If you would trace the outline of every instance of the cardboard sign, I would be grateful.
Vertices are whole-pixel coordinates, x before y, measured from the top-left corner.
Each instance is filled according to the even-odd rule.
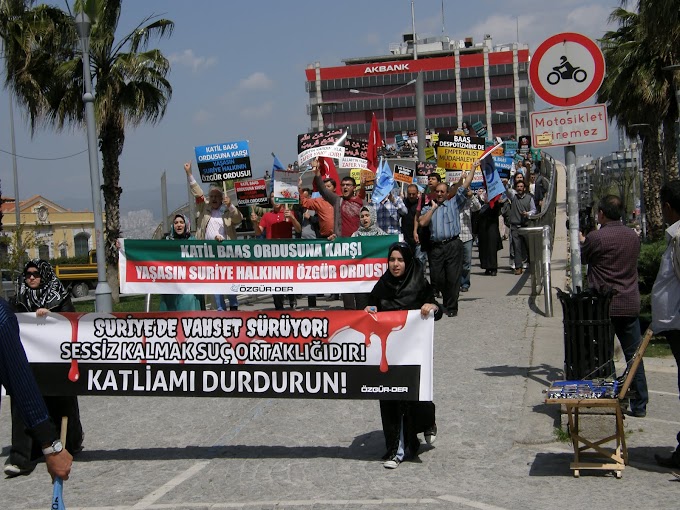
[[[367,155],[368,153],[368,142],[363,140],[358,140],[347,138],[344,140],[345,152],[343,157],[340,161],[339,168],[353,168],[368,169]]]
[[[234,187],[237,197],[237,206],[249,206],[259,204],[269,204],[269,198],[267,192],[267,181],[264,179],[253,179],[255,180],[237,181],[234,183]]]
[[[301,165],[317,157],[328,157],[338,159],[343,159],[345,152],[345,145],[344,141],[347,136],[347,132],[346,128],[339,128],[312,133],[305,133],[298,136],[298,163]]]
[[[299,203],[299,192],[298,188],[299,172],[292,171],[276,170],[274,173],[274,187],[273,191],[274,197],[274,202],[277,204],[295,204]]]
[[[449,135],[440,134],[440,138],[437,149],[437,165],[448,170],[472,170],[473,164],[475,160],[480,158],[485,149],[485,140],[480,137]]]
[[[350,177],[354,178],[354,179],[358,186],[360,184],[362,175],[365,180],[364,188],[366,192],[372,192],[374,188],[375,180],[375,174],[371,170],[360,168],[354,168],[350,170]]]
[[[202,183],[212,182],[248,178],[252,177],[252,174],[248,141],[236,141],[195,147],[195,153]]]
[[[394,180],[398,182],[409,184],[413,183],[415,173],[415,169],[410,168],[402,165],[394,164]]]

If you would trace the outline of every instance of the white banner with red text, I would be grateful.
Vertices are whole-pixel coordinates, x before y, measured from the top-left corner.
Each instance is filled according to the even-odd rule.
[[[355,293],[370,292],[377,281],[387,269],[387,253],[390,245],[400,239],[398,235],[369,237],[339,238],[334,241],[293,239],[287,240],[250,239],[233,241],[161,240],[142,240],[120,239],[119,262],[120,293],[149,293],[172,294],[196,293],[213,294],[296,294]]]
[[[372,314],[362,311],[289,312],[230,312],[104,313],[52,313],[40,319],[33,313],[18,314],[23,344],[41,390],[46,395],[71,395],[260,397],[346,399],[433,400],[433,317],[422,318],[420,311],[395,311]]]

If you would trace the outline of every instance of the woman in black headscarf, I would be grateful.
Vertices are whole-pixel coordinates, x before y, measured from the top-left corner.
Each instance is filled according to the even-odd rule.
[[[364,309],[371,314],[380,311],[409,310],[419,310],[424,318],[434,312],[434,319],[439,321],[443,312],[435,299],[433,289],[423,275],[423,271],[407,243],[399,242],[391,245],[388,251],[388,269],[375,285],[368,298],[369,305]],[[435,407],[433,402],[424,402],[391,400],[387,401],[380,400],[380,408],[387,451],[383,458],[385,468],[395,469],[403,459],[406,446],[414,458],[417,454],[420,444],[416,434],[423,431],[427,443],[432,444],[436,438],[437,430],[435,419]]]
[[[198,297],[193,294],[167,294],[161,296],[159,308],[160,311],[184,311],[201,310],[202,308]],[[185,215],[179,213],[174,216],[172,229],[165,239],[170,240],[183,240],[194,239],[194,236],[191,234],[189,218]]]
[[[18,294],[12,299],[11,303],[16,312],[35,312],[37,317],[43,317],[52,312],[76,312],[68,292],[56,276],[50,264],[43,259],[32,259],[24,266],[23,280]],[[12,443],[10,453],[4,467],[4,473],[10,477],[30,474],[35,466],[35,460],[41,456],[41,445],[35,444],[27,433],[19,412],[12,400]],[[43,396],[49,413],[58,430],[61,426],[61,417],[68,416],[68,422],[65,448],[72,454],[82,451],[83,432],[81,424],[77,396]]]

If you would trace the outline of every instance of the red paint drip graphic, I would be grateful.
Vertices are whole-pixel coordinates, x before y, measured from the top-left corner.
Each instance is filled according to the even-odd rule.
[[[68,319],[71,326],[71,342],[78,342],[78,327],[80,318],[86,313],[75,313],[63,315]],[[68,374],[68,379],[72,382],[77,382],[80,377],[78,362],[76,359],[72,359],[70,363],[70,368]]]

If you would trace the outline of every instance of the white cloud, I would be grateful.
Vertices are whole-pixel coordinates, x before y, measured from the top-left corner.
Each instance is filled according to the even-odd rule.
[[[273,86],[273,82],[265,73],[261,72],[255,72],[246,78],[241,80],[238,87],[240,91],[265,90],[270,90]]]
[[[204,70],[213,66],[217,63],[217,57],[204,57],[195,55],[192,49],[187,49],[182,52],[169,55],[168,60],[173,64],[179,64],[190,68],[195,73],[201,70]]]
[[[273,111],[273,107],[274,105],[273,101],[268,101],[254,106],[243,108],[240,112],[240,116],[245,119],[252,120],[256,120],[265,118],[270,116]]]

